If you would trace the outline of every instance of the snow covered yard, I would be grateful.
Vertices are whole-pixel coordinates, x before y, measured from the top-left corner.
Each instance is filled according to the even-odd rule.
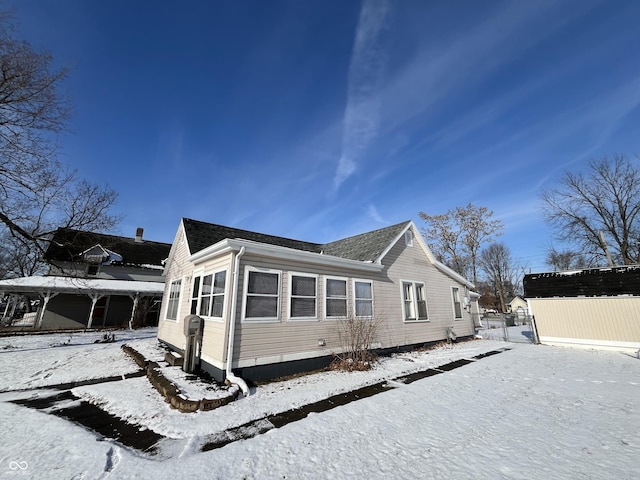
[[[253,395],[213,411],[182,414],[169,408],[143,377],[73,388],[71,393],[133,423],[163,435],[155,456],[127,448],[76,424],[46,412],[10,403],[19,398],[45,397],[58,392],[43,387],[79,379],[100,378],[136,371],[137,367],[120,349],[122,342],[116,332],[115,344],[93,344],[92,334],[74,334],[68,346],[50,346],[66,342],[68,335],[0,338],[0,410],[0,433],[4,441],[0,453],[0,478],[183,478],[414,478],[629,478],[640,478],[640,360],[621,353],[514,344],[481,340],[387,358],[372,372],[327,372],[259,386]],[[200,450],[209,437],[236,426],[356,388],[505,347],[510,350],[410,384],[391,381],[388,391],[341,406],[205,453]],[[156,350],[152,332],[121,332],[127,343],[150,357]]]

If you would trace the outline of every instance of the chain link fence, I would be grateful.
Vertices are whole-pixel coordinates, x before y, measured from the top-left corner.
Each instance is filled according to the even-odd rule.
[[[478,330],[478,335],[484,339],[501,341],[519,343],[537,343],[535,332],[533,326],[532,317],[525,312],[518,311],[518,313],[494,314],[484,315],[481,319],[481,326]]]

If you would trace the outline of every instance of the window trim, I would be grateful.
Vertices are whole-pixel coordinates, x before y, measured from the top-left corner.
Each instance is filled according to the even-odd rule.
[[[400,284],[402,304],[403,321],[409,323],[428,322],[430,321],[428,308],[428,304],[426,296],[426,282],[422,281],[405,280],[401,280]],[[406,310],[405,285],[411,285],[411,300],[410,298],[415,317],[408,317]],[[425,305],[426,317],[422,318],[420,317],[419,312],[418,287],[422,287],[422,292],[424,297],[422,301],[423,301]]]
[[[319,275],[310,273],[296,272],[288,272],[288,320],[295,321],[307,321],[312,320],[316,321],[319,319],[318,314],[318,300],[319,302],[318,293]],[[293,292],[293,277],[300,277],[315,278],[315,292],[313,297],[298,295],[294,297]],[[292,310],[293,298],[313,298],[315,301],[314,315],[310,316],[298,316],[294,317]]]
[[[283,272],[280,270],[258,267],[247,265],[244,270],[242,301],[242,309],[241,322],[256,323],[276,323],[281,322],[282,284],[282,280]],[[247,305],[249,276],[250,272],[255,272],[273,274],[278,275],[276,313],[276,317],[247,317],[246,313]]]
[[[178,323],[179,321],[180,304],[182,296],[182,292],[184,287],[183,282],[184,278],[180,277],[171,281],[169,285],[167,302],[167,306],[165,312],[165,320],[169,320]],[[177,290],[177,297],[172,298],[172,288],[174,284],[179,282],[179,286]],[[172,305],[175,305],[175,318],[173,318],[169,315]]]
[[[451,301],[452,299],[453,316],[454,320],[462,320],[464,316],[463,312],[462,303],[460,296],[460,286],[451,286],[451,296],[452,294]],[[456,304],[458,304],[460,308],[460,316],[458,317],[456,313]],[[457,302],[456,300],[456,296],[453,291],[457,292]]]
[[[324,276],[324,317],[328,319],[338,319],[345,318],[349,316],[349,281],[348,277],[330,276]],[[344,282],[345,286],[345,293],[344,298],[341,296],[329,296],[328,291],[328,286],[329,280],[339,281]],[[345,308],[345,315],[329,315],[328,300],[344,300]]]
[[[354,278],[352,281],[352,285],[353,299],[352,304],[354,317],[359,318],[373,318],[375,314],[374,307],[374,284],[373,280],[367,279],[358,279]],[[358,300],[364,300],[357,297],[356,283],[366,283],[370,284],[371,288],[371,299],[363,299],[366,300],[370,300],[371,304],[371,315],[357,315],[357,304]]]
[[[228,268],[220,268],[213,270],[207,270],[201,271],[196,275],[194,274],[193,279],[199,278],[199,281],[195,314],[206,320],[222,321],[224,320],[227,306],[228,297],[227,293],[228,291]],[[203,297],[202,292],[203,281],[205,277],[212,275],[212,292],[206,296],[211,299],[221,296],[223,297],[222,312],[222,316],[202,315],[200,311]],[[215,284],[215,279],[216,275],[223,272],[225,273],[225,284],[224,291],[220,294],[213,293],[213,288]],[[192,307],[193,297],[193,287],[190,302],[190,311],[193,311]],[[214,303],[210,303],[210,310],[213,304]]]
[[[409,247],[413,247],[413,233],[411,229],[409,227],[409,229],[405,231],[404,238],[405,242],[405,246]]]

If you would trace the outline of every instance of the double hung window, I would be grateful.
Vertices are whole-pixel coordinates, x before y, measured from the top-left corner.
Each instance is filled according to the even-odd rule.
[[[341,317],[343,318],[347,316],[347,281],[344,279],[330,278],[326,278],[325,291],[326,289],[325,302],[325,311],[326,317]]]
[[[166,318],[169,319],[176,320],[179,308],[180,293],[181,287],[181,279],[178,279],[171,282],[169,291],[169,295],[167,307]]]
[[[246,272],[245,290],[246,294],[245,299],[245,313],[244,318],[248,320],[277,320],[279,316],[280,292],[280,282],[281,272],[247,269]]]
[[[460,298],[459,288],[457,287],[452,287],[452,296],[454,311],[454,318],[457,319],[462,319],[462,308]]]
[[[354,310],[357,317],[369,317],[373,315],[373,296],[372,281],[356,280],[354,283],[354,298],[355,306]]]
[[[295,319],[308,319],[317,317],[317,277],[309,275],[291,274],[290,279],[290,318]]]
[[[425,288],[423,283],[413,282],[403,282],[403,292],[404,314],[405,321],[427,320],[428,318],[427,307],[425,293]]]

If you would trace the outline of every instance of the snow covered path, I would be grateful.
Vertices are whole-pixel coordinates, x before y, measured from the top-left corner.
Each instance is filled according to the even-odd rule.
[[[199,448],[208,434],[270,411],[294,406],[344,388],[344,382],[352,381],[354,387],[363,382],[363,375],[310,376],[260,387],[255,395],[214,411],[180,415],[146,394],[143,378],[73,389],[106,399],[108,390],[120,396],[129,394],[134,401],[121,401],[124,416],[143,419],[150,428],[171,431],[176,439],[161,448],[161,455],[150,457],[97,437],[95,433],[47,413],[8,403],[11,399],[30,394],[26,392],[0,393],[0,434],[5,441],[0,454],[0,478],[123,478],[285,478],[435,478],[514,479],[599,478],[640,479],[640,361],[625,354],[516,344],[513,349],[442,374],[420,380],[307,418],[261,435],[204,453]],[[488,341],[476,341],[440,351],[421,353],[388,362],[371,375],[393,377],[400,369],[442,360],[468,357],[506,344]],[[9,383],[3,377],[7,364],[0,371],[0,386]],[[46,362],[48,350],[43,348],[41,362]],[[93,346],[83,354],[89,359]]]

